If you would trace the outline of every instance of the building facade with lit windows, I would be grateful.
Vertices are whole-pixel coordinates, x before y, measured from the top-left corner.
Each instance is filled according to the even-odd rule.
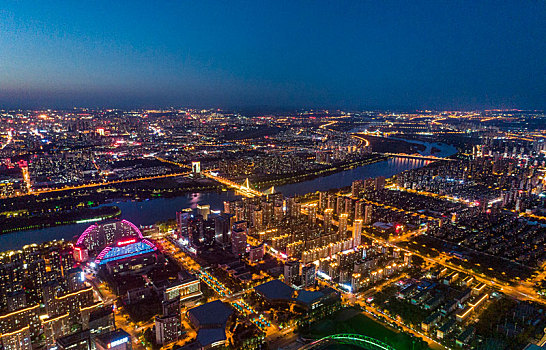
[[[0,346],[5,350],[31,350],[32,348],[31,340],[30,335],[30,329],[28,325],[17,330],[0,334]]]
[[[37,305],[32,306],[22,309],[6,314],[0,316],[0,337],[8,333],[11,333],[19,331],[24,327],[28,327],[30,334],[34,337],[39,335],[40,330],[41,326],[39,317],[40,313],[40,307],[37,303]]]

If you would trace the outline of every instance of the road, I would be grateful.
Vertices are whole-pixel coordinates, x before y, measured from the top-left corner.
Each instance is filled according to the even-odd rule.
[[[183,252],[167,239],[161,239],[159,241],[163,253],[171,257],[178,263],[180,267],[194,274],[203,282],[217,294],[219,300],[231,304],[237,311],[243,315],[260,329],[265,332],[268,339],[280,328],[274,324],[262,314],[255,310],[243,299],[244,291],[234,293],[207,270],[201,266],[187,254]]]
[[[141,332],[147,328],[152,327],[153,321],[146,324],[136,324],[131,321],[128,316],[120,311],[115,305],[115,303],[117,296],[109,290],[105,283],[100,280],[95,276],[86,272],[85,276],[86,280],[94,289],[96,293],[105,305],[113,306],[114,308],[115,325],[117,328],[121,328],[126,331],[131,335],[133,349],[142,350],[147,348],[141,343]]]

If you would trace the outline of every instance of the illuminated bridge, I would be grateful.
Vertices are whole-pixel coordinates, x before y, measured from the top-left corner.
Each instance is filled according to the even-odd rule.
[[[205,176],[216,181],[236,190],[237,192],[246,197],[254,197],[258,196],[259,197],[265,194],[257,190],[251,188],[247,178],[243,184],[238,184],[230,180],[214,174],[213,172],[206,171],[201,173],[205,175]]]
[[[376,339],[362,335],[358,334],[336,334],[315,341],[300,348],[298,350],[317,349],[323,349],[330,345],[349,345],[360,348],[368,350],[396,350],[396,349]]]
[[[394,157],[408,158],[412,159],[416,159],[434,161],[442,160],[443,161],[455,161],[454,159],[438,157],[430,155],[426,156],[417,154],[395,153],[381,153],[381,154]]]

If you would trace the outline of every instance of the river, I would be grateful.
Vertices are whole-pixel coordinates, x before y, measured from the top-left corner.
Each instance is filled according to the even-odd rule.
[[[160,198],[141,201],[122,201],[107,204],[119,206],[122,212],[121,217],[130,221],[137,225],[150,225],[157,222],[175,218],[176,211],[190,207],[194,208],[199,204],[209,204],[212,210],[223,210],[223,202],[237,198],[234,192],[230,191],[214,192],[190,193],[173,198]],[[423,167],[430,161],[404,158],[392,158],[387,160],[365,165],[352,169],[302,182],[275,187],[277,192],[281,192],[286,196],[299,195],[316,191],[321,191],[348,186],[355,180],[381,176],[390,177],[403,171]],[[40,243],[57,239],[65,239],[70,240],[85,230],[90,224],[86,223],[80,223],[35,230],[19,231],[0,235],[0,251],[18,249],[26,244],[35,243]],[[443,150],[450,145],[434,144],[434,146]]]

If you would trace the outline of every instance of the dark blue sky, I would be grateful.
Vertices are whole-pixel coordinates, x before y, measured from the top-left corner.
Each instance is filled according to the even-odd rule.
[[[546,1],[363,1],[188,1],[111,1],[3,0],[0,5],[0,106],[11,107],[50,106],[54,107],[87,106],[138,107],[143,106],[207,106],[230,107],[268,106],[275,107],[402,108],[484,108],[493,107],[546,108]]]

